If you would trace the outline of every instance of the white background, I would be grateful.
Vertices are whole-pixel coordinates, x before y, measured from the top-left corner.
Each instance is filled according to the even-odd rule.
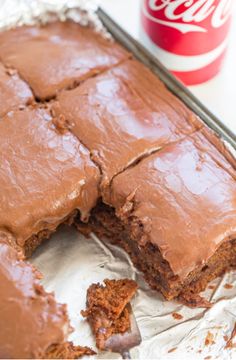
[[[233,130],[236,135],[236,1],[233,0],[234,5],[233,12],[233,18],[229,42],[229,48],[223,69],[220,74],[210,81],[204,84],[196,86],[190,88],[193,93],[232,130]],[[140,0],[100,0],[101,6],[127,31],[133,36],[138,39],[140,38],[139,8],[140,4]]]

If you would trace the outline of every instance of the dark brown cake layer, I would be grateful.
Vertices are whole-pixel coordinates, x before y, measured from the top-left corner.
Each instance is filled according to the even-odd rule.
[[[105,285],[97,284],[92,284],[87,291],[87,306],[86,310],[81,312],[83,316],[87,318],[89,322],[95,337],[96,337],[96,346],[101,350],[105,350],[105,341],[114,334],[127,332],[130,328],[130,314],[127,306],[137,290],[138,286],[134,280],[127,279],[109,280],[104,280]]]
[[[201,306],[205,307],[209,305],[206,301],[199,303],[197,294],[204,290],[210,281],[230,270],[236,268],[236,240],[232,240],[221,245],[203,267],[199,267],[190,273],[183,282],[180,282],[178,277],[174,275],[168,263],[163,259],[157,246],[147,243],[144,247],[140,247],[137,238],[133,240],[131,235],[133,230],[132,226],[126,225],[115,215],[114,209],[101,203],[92,213],[90,221],[90,230],[94,231],[99,237],[106,239],[122,247],[130,256],[136,267],[143,272],[145,279],[152,288],[156,290],[161,291],[165,298],[170,300],[179,296],[185,302],[189,306]]]
[[[0,34],[0,58],[4,64],[15,68],[23,79],[29,84],[34,93],[37,98],[42,100],[52,98],[57,94],[60,89],[72,87],[79,82],[115,65],[120,62],[129,57],[128,53],[116,43],[105,39],[93,30],[87,27],[83,27],[78,24],[69,21],[52,23],[39,27],[22,27],[4,32]]]
[[[73,216],[77,209],[82,219],[86,221],[90,211],[95,206],[98,196],[98,185],[100,178],[99,171],[90,159],[89,153],[79,141],[69,132],[61,133],[57,132],[51,120],[50,114],[44,109],[29,108],[23,111],[11,112],[0,121],[0,164],[0,201],[1,205],[0,220],[0,232],[9,235],[12,243],[12,236],[16,241],[17,245],[23,248],[36,248],[34,243],[40,241],[43,235],[47,236],[56,229],[59,224],[66,221]]]
[[[235,170],[219,151],[200,133],[196,133],[175,144],[170,145],[141,161],[136,165],[114,178],[110,188],[104,195],[104,201],[116,210],[116,214],[125,227],[129,226],[129,237],[136,243],[139,250],[138,255],[148,268],[151,266],[154,279],[159,272],[162,277],[157,279],[162,285],[165,295],[169,298],[177,295],[188,277],[202,269],[217,250],[223,243],[232,240],[236,237],[236,193]]]
[[[12,110],[29,104],[33,102],[33,97],[32,93],[30,89],[26,83],[20,79],[16,72],[10,69],[6,69],[0,62],[0,117],[2,117]]]
[[[102,190],[103,200],[110,205],[95,208],[91,222],[97,232],[110,236],[127,250],[152,287],[161,290],[168,299],[181,295],[186,297],[203,289],[209,280],[236,265],[236,207],[235,168],[231,164],[231,156],[222,156],[224,149],[206,128],[200,133],[196,133],[204,124],[180,101],[168,91],[161,81],[144,66],[135,60],[128,60],[131,56],[116,43],[106,40],[92,30],[70,22],[56,22],[40,27],[22,27],[0,34],[0,59],[6,68],[0,65],[0,224],[0,358],[40,358],[73,357],[93,353],[90,349],[73,346],[66,338],[69,328],[65,307],[56,303],[52,295],[46,293],[38,283],[38,276],[30,265],[23,262],[17,253],[6,244],[21,250],[27,256],[63,222],[73,222],[75,216],[85,223]],[[106,284],[108,288],[98,302],[100,287],[93,287],[88,297],[89,306],[86,313],[98,338],[98,345],[101,349],[107,334],[126,331],[129,326],[129,316],[126,305],[136,289],[136,285],[124,287],[121,298],[116,297],[121,288]],[[34,102],[30,87],[39,102],[57,97],[52,107],[55,118],[45,108],[29,107],[21,111],[15,109]],[[93,311],[97,302],[99,311],[93,317]],[[100,333],[101,325],[106,335]]]
[[[74,90],[61,92],[58,97],[58,102],[52,107],[57,117],[61,116],[73,132],[90,151],[93,159],[102,169],[103,185],[108,185],[113,176],[122,171],[141,158],[166,145],[176,141],[193,132],[203,124],[188,108],[169,92],[162,82],[147,68],[135,60],[128,60],[122,64],[92,79],[86,81]]]
[[[104,195],[104,201],[116,209],[118,215],[124,222],[132,220],[134,228],[142,227],[143,233],[138,245],[143,246],[148,242],[158,246],[163,257],[169,264],[174,274],[183,279],[193,270],[204,263],[216,250],[222,242],[233,238],[236,234],[236,184],[235,179],[227,170],[229,164],[224,158],[207,140],[201,133],[195,133],[182,141],[168,146],[156,153],[140,161],[140,163],[114,178],[110,188]],[[214,158],[211,154],[214,150]],[[235,175],[236,171],[231,167]]]

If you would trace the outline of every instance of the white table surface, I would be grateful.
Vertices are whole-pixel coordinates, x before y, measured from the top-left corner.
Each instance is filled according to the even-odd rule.
[[[236,134],[236,1],[233,0],[234,4],[232,25],[230,34],[229,47],[224,66],[220,74],[208,82],[197,86],[190,87],[190,90],[216,115]],[[100,5],[127,31],[136,38],[140,40],[140,31],[139,12],[140,0],[100,0]]]

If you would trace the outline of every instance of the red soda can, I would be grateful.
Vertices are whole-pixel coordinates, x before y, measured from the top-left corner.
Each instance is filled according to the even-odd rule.
[[[170,70],[181,80],[187,85],[192,85],[202,83],[210,79],[216,75],[221,68],[227,47],[227,40],[230,26],[232,10],[232,0],[142,0],[141,14],[142,30],[142,36],[145,43],[166,66]]]

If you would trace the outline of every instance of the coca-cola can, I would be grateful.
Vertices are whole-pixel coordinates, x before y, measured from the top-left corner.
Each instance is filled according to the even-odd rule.
[[[221,68],[226,51],[232,11],[232,0],[142,0],[141,11],[142,33],[142,40],[166,66],[169,69],[181,80],[187,85],[192,85],[202,83],[210,79],[216,75]]]

